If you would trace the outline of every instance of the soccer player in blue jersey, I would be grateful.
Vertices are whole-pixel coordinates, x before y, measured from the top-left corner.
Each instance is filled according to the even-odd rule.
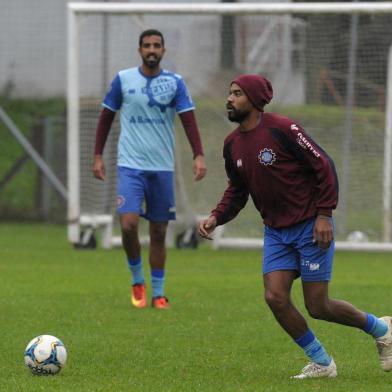
[[[199,223],[198,231],[201,236],[208,239],[217,225],[222,225],[234,218],[245,205],[250,195],[264,222],[264,239],[263,272],[266,301],[279,324],[304,351],[311,361],[295,378],[335,377],[337,373],[335,362],[308,326],[306,320],[292,302],[290,293],[295,278],[301,277],[305,306],[311,317],[360,329],[374,338],[378,349],[381,368],[386,371],[392,371],[392,317],[387,316],[379,318],[359,310],[348,302],[329,298],[328,287],[332,272],[334,248],[334,234],[332,211],[336,208],[338,199],[338,184],[333,162],[323,149],[314,142],[299,124],[283,116],[264,112],[264,106],[272,100],[273,92],[270,82],[262,76],[248,74],[237,77],[231,84],[226,106],[229,120],[239,123],[239,127],[225,138],[223,153],[229,183],[221,200],[208,218]]]
[[[206,168],[200,136],[194,113],[195,107],[184,81],[181,76],[160,67],[160,62],[165,53],[164,37],[160,31],[152,29],[142,32],[139,38],[139,51],[142,61],[141,66],[118,71],[103,101],[103,106],[97,126],[93,171],[95,178],[105,180],[105,168],[102,156],[104,146],[116,112],[120,111],[121,131],[118,144],[118,185],[117,208],[120,218],[123,246],[132,276],[131,301],[136,308],[147,307],[146,291],[138,232],[139,219],[141,215],[149,221],[150,246],[149,251],[152,291],[152,306],[158,309],[169,309],[169,303],[164,291],[166,252],[165,242],[168,220],[175,220],[174,169],[174,153],[175,139],[173,125],[175,114],[178,113],[193,151],[193,168],[195,181],[201,180],[206,174]],[[143,202],[146,208],[143,212]]]

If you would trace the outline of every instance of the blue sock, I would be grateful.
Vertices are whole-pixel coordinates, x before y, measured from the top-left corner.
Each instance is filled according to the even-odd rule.
[[[331,362],[331,358],[310,329],[302,336],[294,340],[304,351],[307,356],[309,357],[312,362],[325,366],[328,366]]]
[[[152,291],[152,296],[155,297],[164,296],[164,290],[165,270],[163,269],[152,269],[151,272],[151,277]]]
[[[132,284],[143,284],[144,282],[143,264],[142,263],[141,256],[140,256],[135,259],[128,259],[128,265],[132,275]]]
[[[369,334],[375,338],[378,338],[386,334],[388,327],[387,323],[383,320],[378,318],[372,314],[367,313],[367,322],[364,328],[363,327],[363,331]]]

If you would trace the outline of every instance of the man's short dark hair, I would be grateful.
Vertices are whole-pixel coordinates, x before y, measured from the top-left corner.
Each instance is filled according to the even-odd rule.
[[[141,48],[144,37],[146,37],[154,35],[162,37],[161,38],[163,48],[164,46],[164,39],[163,35],[159,30],[153,29],[149,29],[142,32],[139,37],[139,48],[140,46]]]

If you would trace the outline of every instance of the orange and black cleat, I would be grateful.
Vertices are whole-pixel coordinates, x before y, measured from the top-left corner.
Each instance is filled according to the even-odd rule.
[[[152,307],[156,308],[157,309],[168,309],[170,308],[169,301],[165,296],[157,296],[152,299]]]
[[[131,301],[132,305],[138,308],[142,308],[146,307],[147,303],[146,296],[145,284],[133,284],[131,288]]]

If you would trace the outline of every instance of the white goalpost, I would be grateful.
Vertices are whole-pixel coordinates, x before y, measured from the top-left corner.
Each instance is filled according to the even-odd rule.
[[[225,101],[230,81],[239,73],[261,73],[269,78],[274,88],[274,99],[265,111],[281,113],[299,122],[331,156],[335,162],[340,183],[340,202],[335,214],[337,249],[349,250],[392,251],[392,85],[392,39],[392,2],[330,3],[149,3],[70,2],[68,6],[67,108],[68,240],[77,246],[86,246],[95,231],[101,232],[101,245],[106,248],[121,245],[115,211],[116,189],[116,147],[119,126],[116,121],[109,137],[103,154],[108,169],[105,183],[94,179],[91,171],[96,127],[102,98],[118,70],[141,64],[137,50],[139,33],[148,28],[160,29],[165,36],[167,53],[162,63],[163,67],[179,73],[183,76],[196,103],[196,115],[201,132],[208,172],[207,178],[197,184],[192,181],[190,148],[181,126],[176,126],[176,174],[178,222],[170,225],[168,244],[173,245],[178,238],[186,244],[194,240],[194,226],[199,218],[207,215],[219,200],[226,186],[222,155],[223,139],[235,126],[226,120]],[[212,244],[213,248],[259,248],[263,245],[261,219],[250,201],[234,222],[217,228]]]

